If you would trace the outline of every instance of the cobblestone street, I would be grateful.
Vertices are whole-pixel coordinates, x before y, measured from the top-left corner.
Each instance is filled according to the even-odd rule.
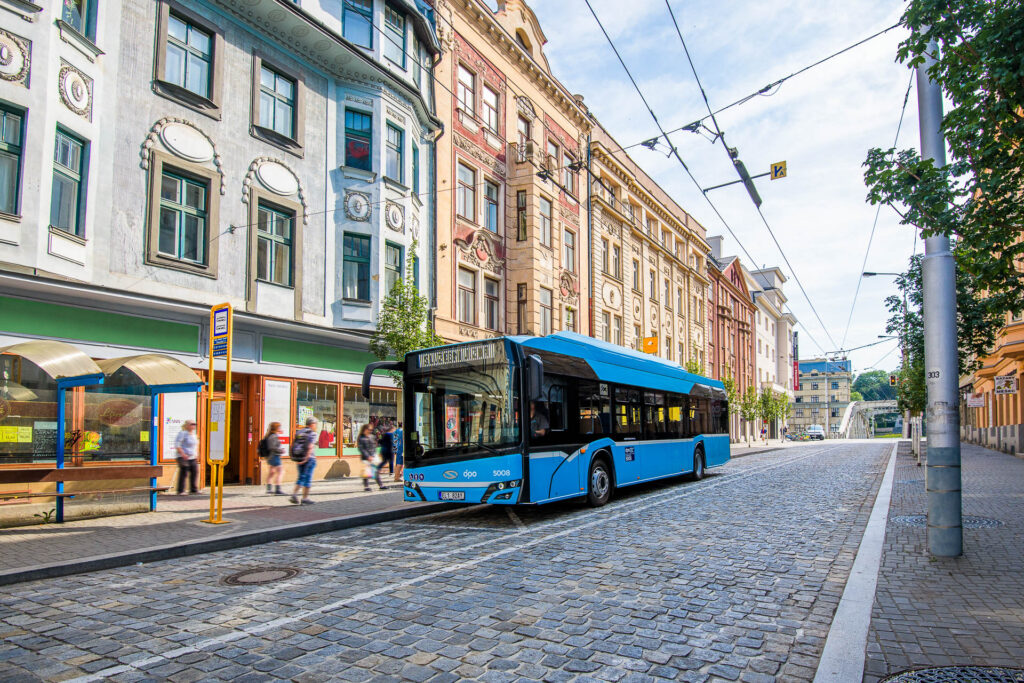
[[[218,553],[10,587],[0,600],[0,677],[4,680],[269,680],[554,681],[733,680],[811,680],[890,454],[892,443],[832,442],[735,459],[700,483],[675,481],[624,492],[601,510],[570,503],[538,508],[473,507],[390,523]],[[257,586],[226,585],[223,580],[235,572],[262,567],[290,567],[301,571],[292,578]]]

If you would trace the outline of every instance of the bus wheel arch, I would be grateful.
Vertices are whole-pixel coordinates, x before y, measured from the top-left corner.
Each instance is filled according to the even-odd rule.
[[[703,441],[695,446],[694,451],[693,468],[690,475],[691,481],[701,481],[706,475],[706,456]]]
[[[596,452],[589,465],[587,480],[587,492],[586,497],[589,504],[594,507],[604,506],[611,498],[615,485],[615,475],[610,454],[604,450]]]

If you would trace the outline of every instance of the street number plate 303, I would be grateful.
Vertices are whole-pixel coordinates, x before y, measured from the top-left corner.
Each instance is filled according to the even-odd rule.
[[[441,491],[439,495],[439,499],[443,501],[446,500],[465,500],[465,491]]]

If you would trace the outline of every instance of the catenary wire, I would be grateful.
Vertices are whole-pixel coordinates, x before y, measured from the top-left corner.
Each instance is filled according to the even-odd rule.
[[[684,38],[669,0],[665,0],[665,3],[702,97],[706,108],[715,128],[716,139],[721,142],[722,146],[730,160],[733,161],[733,154],[730,150],[710,104],[707,95],[696,70]],[[835,346],[843,346],[836,344],[804,287],[800,279],[759,206],[755,205],[759,215],[784,261],[789,268],[793,277],[830,342]],[[668,135],[663,133],[667,143],[671,146]],[[756,265],[756,261],[752,262]]]
[[[668,133],[673,133],[685,130],[698,125],[709,118],[722,112],[745,103],[760,95],[765,95],[771,90],[776,88],[786,81],[876,38],[902,25],[897,23],[873,34],[863,39],[825,57],[799,70],[772,82],[758,90],[727,105],[717,109],[710,113],[688,124],[669,130]],[[650,139],[628,145],[623,149],[630,149],[644,144]]]
[[[864,277],[863,273],[868,261],[870,251],[880,215],[882,206],[880,202],[877,207],[860,271],[844,334],[840,346],[844,346],[848,335],[862,282]],[[914,80],[914,72],[911,72],[904,99],[894,140],[893,147],[897,146],[911,90]],[[915,244],[914,248],[916,251],[916,230],[915,233]]]

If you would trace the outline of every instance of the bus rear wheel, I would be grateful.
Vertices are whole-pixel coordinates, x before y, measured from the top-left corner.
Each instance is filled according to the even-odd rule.
[[[594,507],[599,507],[604,505],[610,500],[612,491],[612,479],[609,467],[604,459],[600,458],[595,458],[590,467],[588,482],[588,488],[587,499],[589,504]]]
[[[703,448],[698,447],[696,450],[694,455],[693,470],[690,478],[694,481],[701,481],[705,476],[705,461]]]

